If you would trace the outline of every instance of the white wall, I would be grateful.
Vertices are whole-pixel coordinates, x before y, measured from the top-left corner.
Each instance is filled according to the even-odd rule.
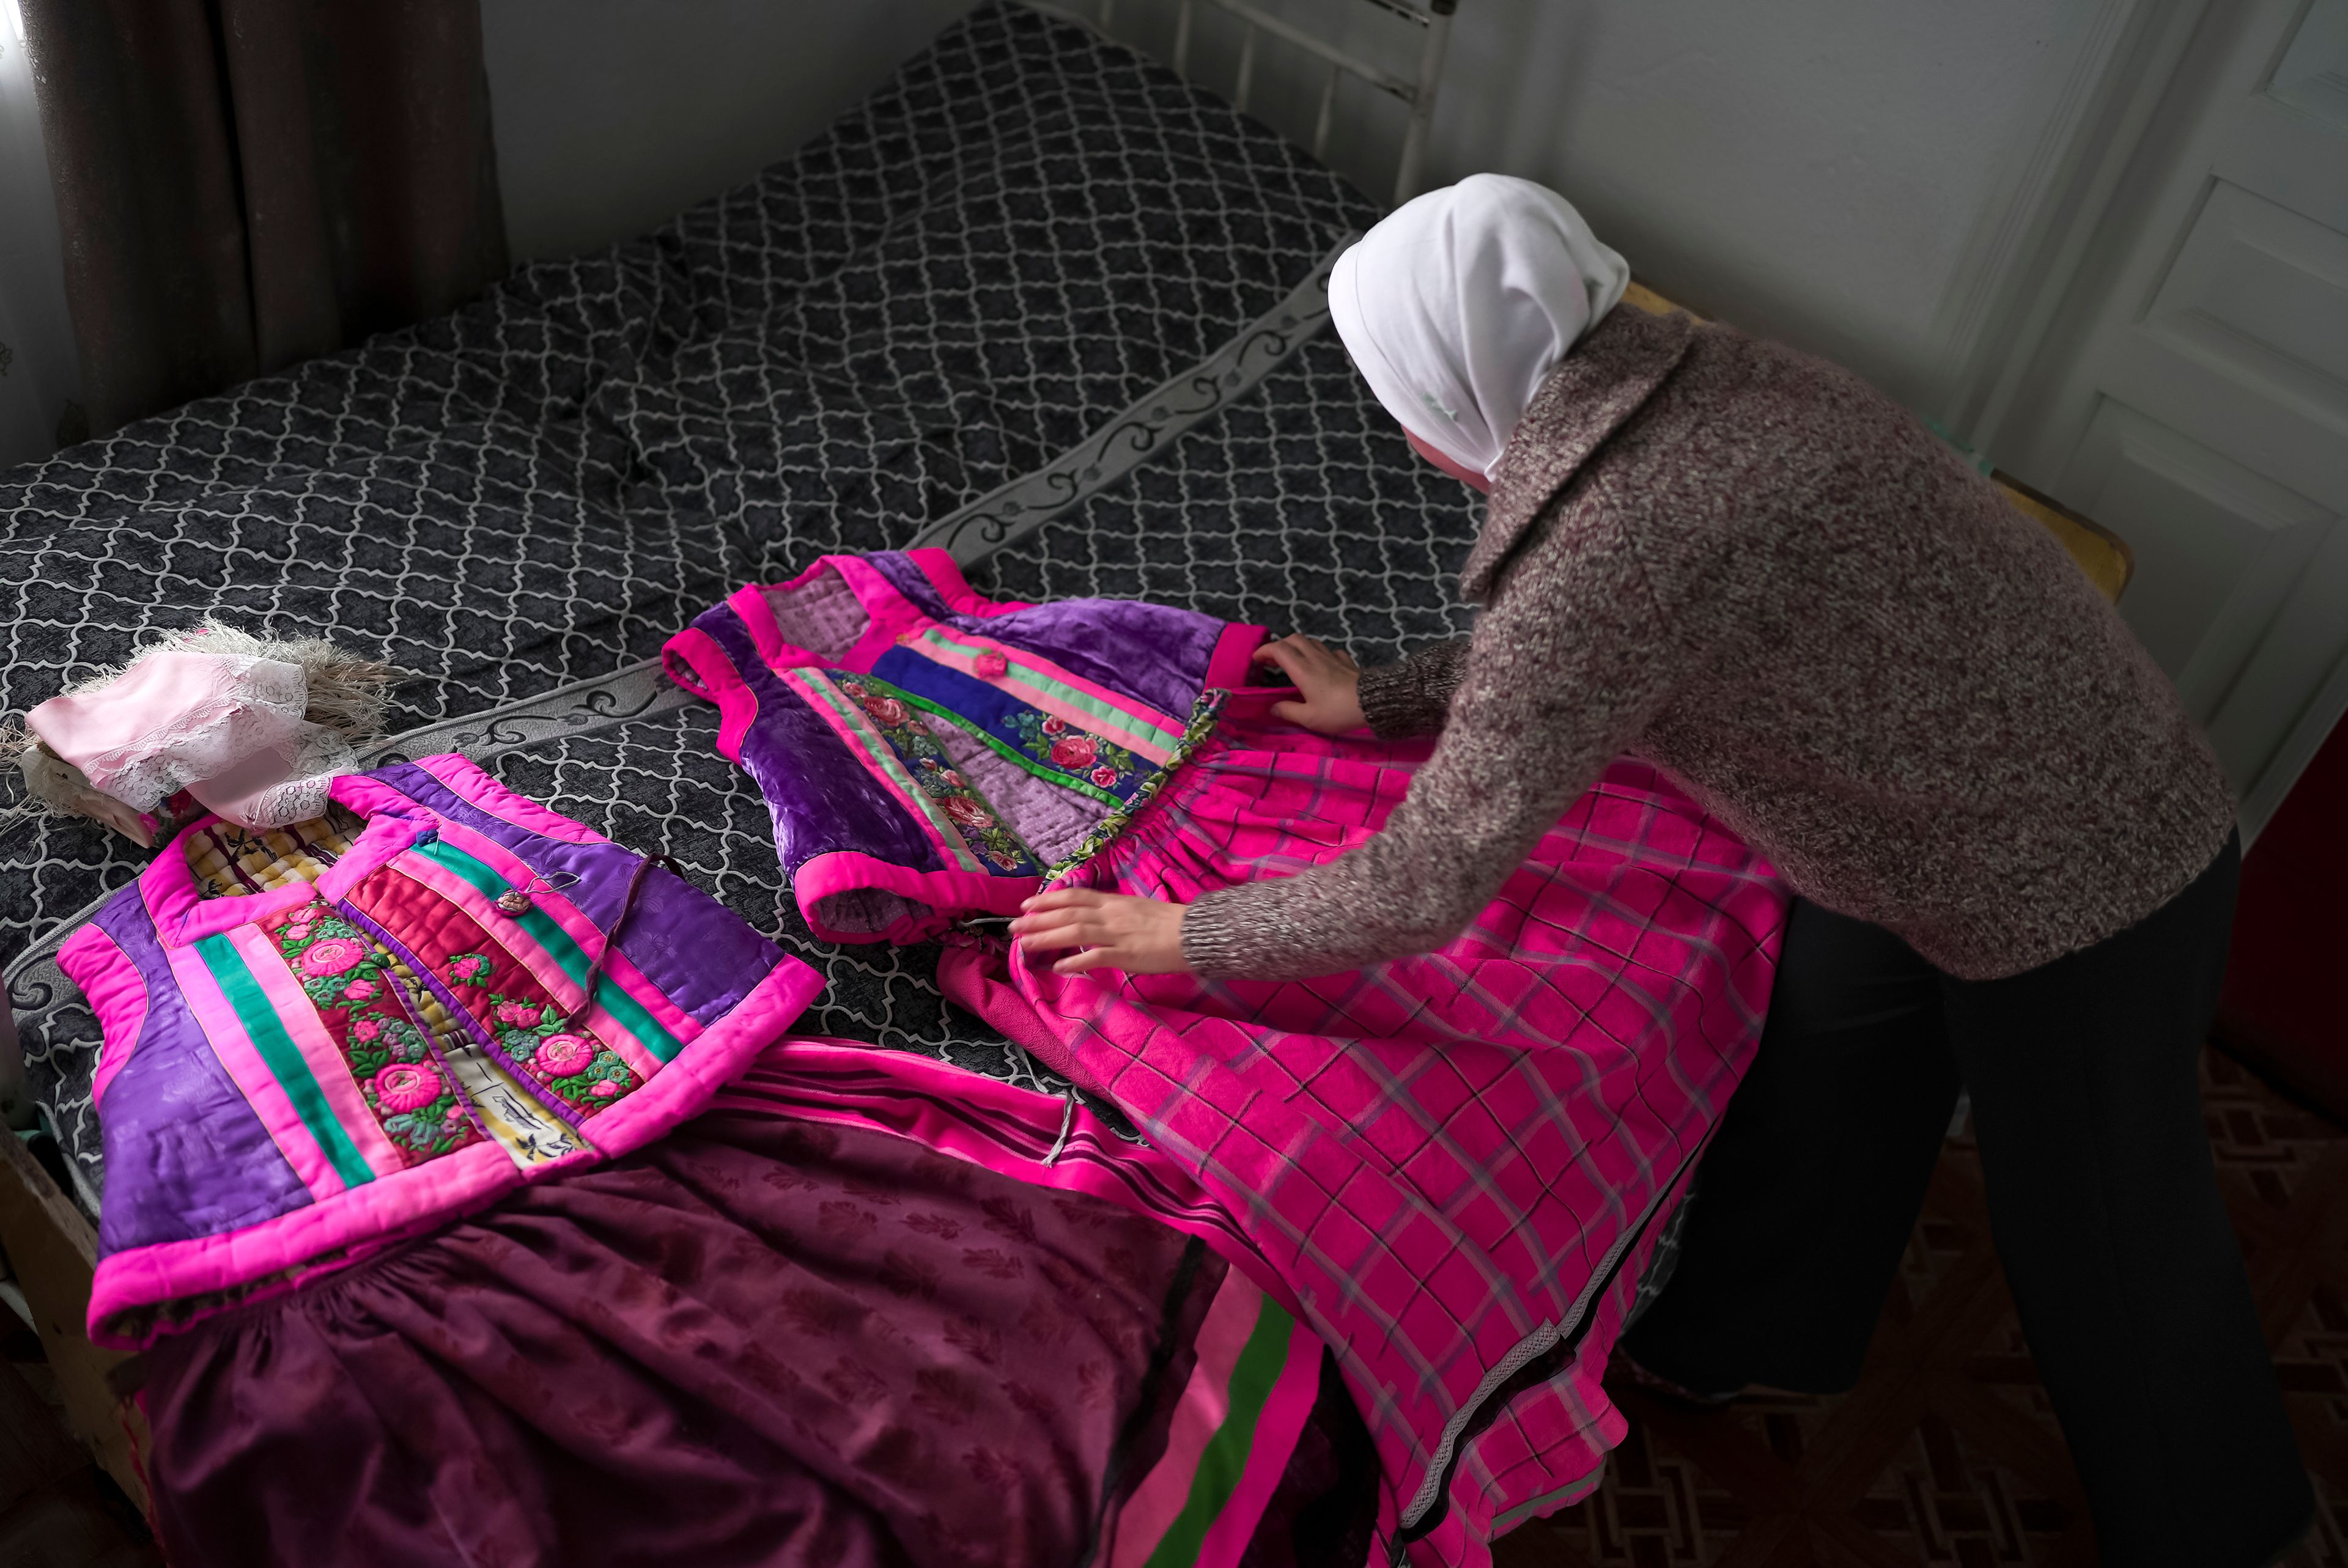
[[[1912,399],[1927,396],[1944,349],[1933,334],[1974,227],[1993,210],[2013,162],[2035,140],[2044,73],[2063,68],[2064,26],[2091,8],[2082,0],[1783,0],[1758,5],[1746,0],[1466,0],[1449,79],[1460,91],[1438,126],[1437,168],[1464,170],[1481,161],[1515,168],[1569,192],[1657,288],[1757,331],[1827,353]]]
[[[689,205],[747,179],[789,152],[883,81],[900,62],[971,7],[967,0],[481,0],[484,38],[509,240],[518,261],[576,253],[651,228]]]
[[[1964,344],[1960,295],[1977,290],[2013,191],[2107,0],[1461,0],[1427,167],[1431,182],[1488,168],[1540,179],[1569,193],[1649,283],[1698,309],[1839,359],[1920,406],[1932,406]],[[508,231],[518,259],[572,253],[641,231],[784,156],[883,80],[972,0],[481,0]],[[1,289],[20,338],[57,342],[62,305],[31,252],[55,252],[0,189],[0,227]],[[1390,186],[1401,118],[1392,102],[1348,89],[1330,160],[1381,197]],[[1410,34],[1358,0],[1272,0],[1272,7],[1407,68]],[[44,385],[21,416],[6,413],[30,362],[23,344],[0,390],[0,457],[26,456],[74,373],[43,350]],[[1259,75],[1258,112],[1300,139],[1309,137],[1319,79],[1267,45]],[[1120,0],[1117,29],[1163,54],[1170,33],[1171,0]],[[1228,42],[1202,23],[1195,70],[1211,85],[1230,86]],[[7,159],[37,171],[27,97],[0,132]],[[0,97],[16,51],[0,21]]]
[[[1919,405],[1932,403],[1968,329],[1961,298],[1980,281],[1972,258],[1991,253],[2018,179],[2056,111],[2105,0],[1460,0],[1426,171],[1430,185],[1487,169],[1539,179],[1568,194],[1648,283],[1694,308],[1838,359]],[[1382,200],[1390,189],[1402,116],[1390,99],[1346,94],[1330,160]],[[1408,33],[1358,0],[1278,0],[1269,7],[1400,67],[1411,58]],[[1259,112],[1291,135],[1309,138],[1320,78],[1279,61],[1284,52],[1266,44],[1259,60]],[[1117,29],[1163,53],[1170,0],[1121,0]],[[1229,40],[1203,27],[1194,74],[1220,87],[1231,84]]]

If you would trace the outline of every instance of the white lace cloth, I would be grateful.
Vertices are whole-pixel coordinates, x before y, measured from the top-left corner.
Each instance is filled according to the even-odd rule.
[[[182,788],[218,814],[249,829],[280,826],[323,814],[333,777],[357,770],[357,759],[340,733],[306,721],[307,681],[302,666],[273,659],[162,648],[139,657],[122,675],[100,687],[52,699],[30,711],[26,723],[53,753],[79,768],[93,787],[139,812],[149,812]]]

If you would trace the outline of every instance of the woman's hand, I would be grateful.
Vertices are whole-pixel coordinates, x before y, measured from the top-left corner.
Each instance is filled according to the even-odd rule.
[[[1300,633],[1266,644],[1256,653],[1257,661],[1276,665],[1301,693],[1303,700],[1274,702],[1272,710],[1276,716],[1323,735],[1337,735],[1361,727],[1366,723],[1358,697],[1359,668],[1351,656]]]
[[[1129,974],[1189,973],[1180,948],[1184,906],[1145,897],[1108,894],[1091,889],[1068,887],[1047,891],[1027,900],[1009,928],[1015,938],[1033,951],[1045,952],[1078,948],[1053,965],[1055,973],[1072,976],[1095,968],[1115,968]]]

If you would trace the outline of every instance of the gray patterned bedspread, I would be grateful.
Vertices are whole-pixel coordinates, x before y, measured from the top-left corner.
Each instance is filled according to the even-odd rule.
[[[809,937],[781,882],[760,797],[713,749],[716,723],[642,667],[671,631],[741,581],[791,574],[819,552],[899,546],[1035,476],[1068,477],[1051,507],[1031,509],[975,579],[1006,596],[1137,595],[1325,636],[1385,658],[1463,624],[1448,593],[1475,521],[1463,491],[1416,463],[1309,308],[1323,258],[1376,210],[1302,153],[1155,66],[1075,28],[996,4],[952,28],[860,108],[755,182],[599,255],[524,268],[464,311],[154,418],[0,478],[0,706],[21,712],[91,666],[125,659],[147,634],[212,614],[282,634],[324,632],[417,672],[400,691],[401,751],[466,750],[514,786],[633,846],[676,854],[694,877],[828,977],[805,1028],[931,1053],[997,1076],[1044,1083],[1024,1054],[935,993],[933,948],[833,948]],[[23,1021],[30,1090],[94,1208],[103,1170],[88,1091],[95,1024],[46,957],[77,911],[137,874],[144,855],[88,825],[33,820],[0,831],[0,951]],[[1114,437],[1141,466],[1107,478],[1088,456]]]

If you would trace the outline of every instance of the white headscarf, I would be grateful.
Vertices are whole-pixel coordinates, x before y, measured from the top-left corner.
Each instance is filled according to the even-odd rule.
[[[1329,284],[1333,319],[1349,353],[1380,402],[1406,429],[1464,467],[1492,477],[1511,432],[1539,387],[1576,341],[1619,302],[1630,278],[1623,257],[1599,242],[1571,204],[1543,186],[1509,176],[1480,174],[1412,200],[1384,220],[1338,259]]]

